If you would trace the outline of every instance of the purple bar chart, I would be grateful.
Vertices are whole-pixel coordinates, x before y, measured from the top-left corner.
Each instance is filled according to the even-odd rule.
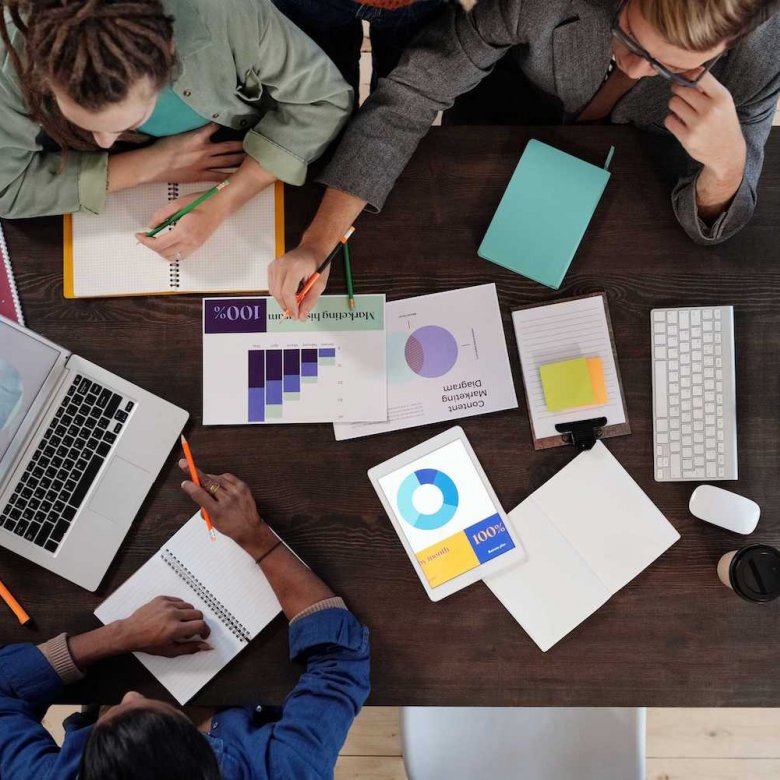
[[[301,385],[317,383],[321,367],[336,366],[336,349],[332,347],[321,348],[252,350],[248,350],[248,422],[265,422],[271,419],[275,420],[283,417],[284,404],[301,400]]]

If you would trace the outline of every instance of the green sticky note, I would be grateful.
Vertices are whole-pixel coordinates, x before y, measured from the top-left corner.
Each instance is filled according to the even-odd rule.
[[[596,399],[587,358],[578,358],[570,360],[544,365],[539,368],[546,405],[549,411],[560,411],[594,404]]]

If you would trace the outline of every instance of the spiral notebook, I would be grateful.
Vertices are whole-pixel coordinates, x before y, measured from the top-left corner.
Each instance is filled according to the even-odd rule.
[[[1,224],[0,226],[0,314],[24,326],[24,321],[9,255]]]
[[[180,597],[201,611],[211,631],[208,641],[214,650],[173,658],[167,658],[136,652],[136,657],[168,690],[180,704],[184,704],[246,647],[282,610],[270,585],[256,562],[229,538],[218,533],[216,542],[211,543],[203,519],[197,513],[143,566],[97,608],[95,615],[105,624],[127,617],[138,608],[160,595]]]
[[[284,213],[283,184],[279,181],[275,187],[269,187],[225,221],[207,243],[183,261],[169,263],[136,241],[135,234],[147,230],[150,218],[164,204],[189,194],[208,190],[213,184],[149,184],[108,196],[105,212],[99,215],[78,213],[64,216],[64,294],[66,298],[108,297],[188,293],[220,293],[264,291],[268,289],[267,268],[273,260],[284,253]]]

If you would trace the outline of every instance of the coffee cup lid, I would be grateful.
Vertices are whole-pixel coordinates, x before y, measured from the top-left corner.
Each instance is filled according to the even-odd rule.
[[[730,579],[735,592],[747,600],[755,602],[768,602],[780,596],[780,551],[768,545],[755,544],[739,550],[732,560],[730,568]]]

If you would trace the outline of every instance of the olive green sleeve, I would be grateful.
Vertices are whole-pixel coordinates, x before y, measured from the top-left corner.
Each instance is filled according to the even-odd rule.
[[[103,210],[106,198],[108,155],[103,153],[88,153],[70,152],[64,165],[61,153],[45,153],[37,140],[42,128],[29,118],[10,62],[6,59],[0,68],[0,171],[0,218],[19,218],[56,215],[81,211],[98,213]]]
[[[320,48],[266,0],[257,4],[259,19],[259,48],[256,41],[252,42],[254,62],[252,66],[262,85],[269,108],[256,126],[246,137],[244,150],[267,170],[281,180],[294,185],[302,184],[306,177],[308,164],[319,157],[345,124],[350,114],[353,99],[352,90],[343,79],[335,66]]]

